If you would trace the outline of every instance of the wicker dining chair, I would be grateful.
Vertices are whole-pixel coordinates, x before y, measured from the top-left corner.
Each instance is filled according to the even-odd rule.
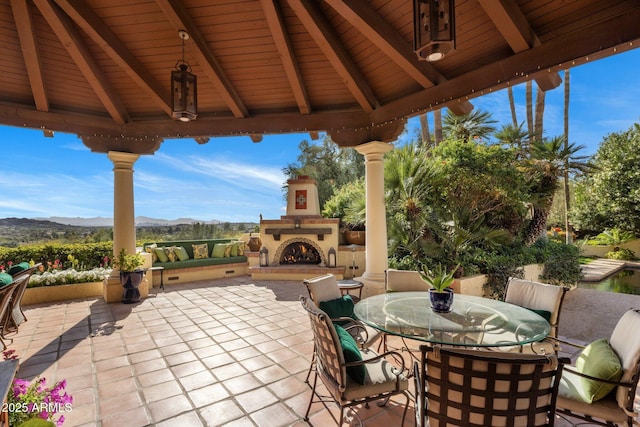
[[[420,349],[422,359],[414,364],[416,395],[416,422],[419,427],[462,426],[468,427],[505,426],[553,426],[558,384],[563,365],[568,359],[559,359],[554,355],[539,355],[444,348],[422,345]]]
[[[629,427],[640,424],[640,408],[635,405],[640,376],[640,309],[630,309],[621,316],[608,340],[599,340],[585,347],[575,364],[566,367],[560,382],[557,406],[558,414],[584,420],[591,424]],[[609,346],[611,352],[603,351],[602,346]],[[563,340],[563,343],[578,347],[582,347]],[[619,379],[614,379],[617,372]],[[598,347],[592,346],[598,343]]]
[[[303,307],[308,313],[313,333],[316,365],[311,394],[304,420],[308,421],[312,404],[319,402],[335,402],[340,408],[339,427],[343,422],[345,410],[354,406],[377,400],[381,400],[381,406],[388,403],[389,398],[395,395],[403,394],[406,399],[401,425],[404,424],[410,398],[408,391],[408,380],[404,375],[404,360],[398,352],[390,352],[379,354],[370,349],[361,349],[358,355],[354,354],[357,349],[355,342],[351,336],[339,331],[340,326],[335,326],[327,314],[306,298],[302,296],[300,300]],[[330,396],[323,396],[317,390],[318,377],[322,382]],[[359,418],[355,410],[354,415]]]

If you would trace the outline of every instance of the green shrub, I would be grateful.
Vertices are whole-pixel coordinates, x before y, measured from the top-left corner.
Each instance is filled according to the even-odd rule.
[[[625,248],[621,248],[618,250],[616,250],[608,252],[605,256],[607,259],[622,260],[632,260],[636,259],[635,254],[635,252],[629,249]]]
[[[77,270],[87,270],[100,267],[106,267],[110,265],[113,251],[113,242],[102,242],[100,243],[66,244],[27,245],[14,248],[0,247],[0,267],[25,261],[43,264],[45,270],[54,269],[68,269],[73,268]]]

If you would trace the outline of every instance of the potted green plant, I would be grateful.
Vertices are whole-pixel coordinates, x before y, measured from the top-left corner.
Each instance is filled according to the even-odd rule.
[[[423,263],[419,272],[422,279],[431,286],[429,293],[431,305],[433,311],[446,313],[451,311],[454,297],[454,293],[451,287],[455,279],[454,276],[459,267],[459,263],[456,267],[449,271],[439,263],[434,269],[430,269]]]
[[[144,271],[141,267],[144,263],[144,258],[140,253],[128,254],[125,248],[122,248],[113,263],[113,267],[120,270],[120,280],[123,287],[124,288],[122,302],[125,303],[136,303],[140,301],[140,293],[138,288],[143,279]]]

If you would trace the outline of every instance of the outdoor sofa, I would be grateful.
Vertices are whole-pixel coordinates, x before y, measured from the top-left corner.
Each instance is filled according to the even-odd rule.
[[[152,254],[152,267],[163,267],[152,269],[154,286],[182,283],[227,277],[239,276],[248,274],[249,263],[245,254],[246,246],[245,242],[228,239],[204,239],[200,240],[186,240],[143,243],[143,250]]]

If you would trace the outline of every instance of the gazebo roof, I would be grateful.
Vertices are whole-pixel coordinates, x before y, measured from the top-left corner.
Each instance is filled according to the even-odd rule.
[[[0,0],[0,124],[76,133],[95,150],[117,149],[133,152],[152,152],[164,138],[192,137],[201,143],[214,136],[247,134],[258,142],[263,134],[326,131],[342,146],[351,146],[372,140],[391,141],[402,128],[407,117],[445,106],[460,114],[471,111],[473,97],[533,78],[543,90],[557,87],[561,81],[558,71],[637,47],[640,42],[640,3],[636,0],[456,0],[455,11],[457,38],[456,49],[439,62],[419,62],[413,50],[413,6],[409,0]],[[184,124],[170,117],[170,73],[182,56],[182,41],[177,31],[185,30],[191,35],[185,44],[185,58],[198,78],[198,119]]]

